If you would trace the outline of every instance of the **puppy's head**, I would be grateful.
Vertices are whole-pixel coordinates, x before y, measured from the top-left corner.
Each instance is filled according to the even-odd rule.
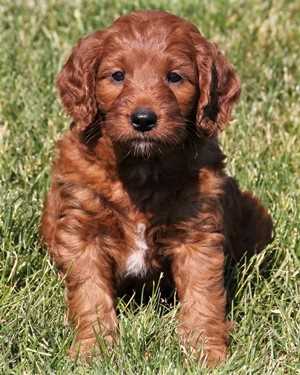
[[[57,82],[61,97],[66,110],[74,119],[75,129],[82,134],[99,134],[93,130],[86,131],[95,127],[101,127],[103,131],[112,141],[141,156],[151,155],[182,143],[189,134],[196,134],[191,128],[202,129],[199,133],[210,137],[215,136],[229,122],[232,107],[239,97],[240,89],[239,80],[230,64],[216,46],[202,37],[196,27],[180,18],[164,12],[150,11],[133,13],[119,18],[110,28],[95,33],[79,41],[59,75]],[[86,141],[92,138],[88,136]]]

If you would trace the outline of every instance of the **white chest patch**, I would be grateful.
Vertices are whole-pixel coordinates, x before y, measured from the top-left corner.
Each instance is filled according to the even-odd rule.
[[[130,256],[128,257],[126,267],[126,276],[144,276],[147,271],[145,260],[145,256],[148,248],[145,238],[145,224],[141,223],[137,223],[135,246]]]

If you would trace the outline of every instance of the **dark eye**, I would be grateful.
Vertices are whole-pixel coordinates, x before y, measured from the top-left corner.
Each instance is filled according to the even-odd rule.
[[[167,74],[167,78],[168,82],[175,83],[180,82],[183,78],[177,73],[173,72],[170,72]]]
[[[124,80],[125,78],[125,74],[121,71],[117,71],[113,73],[112,76],[112,77],[114,80],[119,82]]]

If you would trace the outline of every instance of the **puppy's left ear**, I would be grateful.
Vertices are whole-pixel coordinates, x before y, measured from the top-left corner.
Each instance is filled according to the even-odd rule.
[[[233,106],[237,101],[240,95],[240,81],[232,66],[222,53],[218,49],[217,45],[209,42],[198,32],[194,34],[194,41],[196,50],[196,54],[199,82],[199,98],[196,117],[197,125],[208,136],[212,137],[217,135],[219,131],[222,131],[231,118],[231,113]]]

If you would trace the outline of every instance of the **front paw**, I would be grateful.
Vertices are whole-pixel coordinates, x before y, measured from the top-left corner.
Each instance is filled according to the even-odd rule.
[[[99,349],[97,347],[97,342],[95,338],[91,338],[89,339],[75,340],[75,341],[71,346],[68,353],[71,359],[74,360],[80,360],[86,362],[90,362],[94,356],[98,353],[99,353]]]
[[[220,345],[222,346],[210,347],[211,348],[206,347],[205,346],[201,356],[198,357],[199,361],[203,363],[205,366],[210,367],[215,367],[224,363],[227,357],[227,345]]]
[[[109,352],[111,348],[115,343],[116,339],[116,335],[108,335],[104,337],[99,335],[100,336],[83,339],[75,339],[69,350],[69,355],[71,359],[76,360],[80,360],[84,362],[91,362],[93,358],[100,355],[104,355]]]
[[[187,353],[191,353],[192,357],[207,367],[215,367],[221,364],[226,361],[228,349],[227,341],[227,332],[223,332],[219,334],[212,336],[207,334],[204,330],[197,327],[189,327],[189,328],[180,326],[179,332],[180,340]]]

